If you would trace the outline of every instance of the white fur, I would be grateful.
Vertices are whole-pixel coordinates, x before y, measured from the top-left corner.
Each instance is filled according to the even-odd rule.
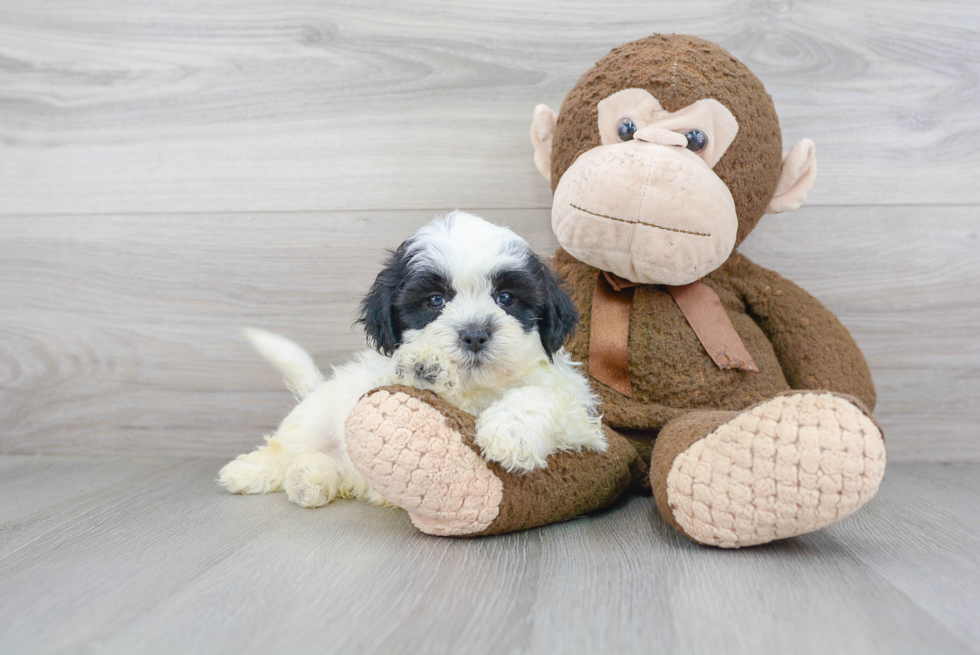
[[[338,497],[356,497],[379,505],[386,502],[354,468],[346,451],[344,421],[361,395],[381,385],[396,384],[429,389],[452,404],[477,417],[476,442],[487,459],[498,462],[508,471],[525,472],[545,466],[547,457],[557,451],[587,449],[602,451],[607,447],[596,409],[597,400],[585,379],[562,349],[549,361],[536,329],[527,332],[492,299],[491,274],[503,267],[520,267],[528,245],[511,231],[462,212],[455,212],[418,230],[409,249],[413,271],[439,267],[451,280],[456,293],[436,320],[420,330],[406,330],[392,358],[367,349],[342,366],[334,367],[332,376],[325,381],[306,352],[290,340],[255,328],[245,332],[257,350],[283,374],[287,386],[301,399],[263,446],[230,462],[219,472],[219,484],[235,493],[265,493],[285,489],[290,500],[304,507],[319,507]],[[476,356],[461,345],[459,330],[475,323],[492,326],[492,336],[485,350]]]
[[[292,341],[274,333],[254,328],[247,328],[242,332],[260,354],[282,373],[285,385],[300,400],[323,383],[324,377],[311,358],[304,350]]]

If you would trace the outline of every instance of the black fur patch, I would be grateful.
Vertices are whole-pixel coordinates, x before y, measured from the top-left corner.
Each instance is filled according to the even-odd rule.
[[[431,271],[415,272],[411,278],[405,280],[403,286],[399,289],[395,301],[395,305],[402,329],[422,329],[437,318],[441,312],[441,308],[432,308],[427,305],[428,299],[434,295],[442,296],[447,303],[453,299],[455,292],[451,284],[444,275]]]
[[[425,302],[433,295],[443,295],[447,302],[451,300],[455,292],[444,276],[434,273],[418,273],[409,277],[409,260],[406,255],[412,240],[406,240],[396,250],[390,252],[383,269],[378,275],[361,304],[358,322],[364,324],[368,343],[383,355],[391,356],[400,343],[403,329],[421,329],[437,318],[441,310],[428,307]]]
[[[525,266],[520,269],[507,269],[494,273],[493,280],[494,297],[505,291],[514,296],[514,303],[501,308],[520,322],[526,333],[537,327],[542,344],[549,357],[562,347],[567,338],[572,335],[579,322],[578,313],[570,297],[562,288],[562,281],[532,252],[528,256]]]

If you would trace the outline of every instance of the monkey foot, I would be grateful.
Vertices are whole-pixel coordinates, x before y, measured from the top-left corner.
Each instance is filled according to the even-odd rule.
[[[729,548],[761,544],[814,531],[849,516],[874,496],[884,475],[886,459],[882,432],[869,415],[849,399],[829,392],[793,392],[762,403],[741,413],[719,412],[696,412],[666,425],[656,441],[651,476],[658,507],[667,520],[695,542]]]
[[[442,536],[472,535],[486,530],[498,516],[503,494],[503,485],[476,451],[464,441],[464,434],[472,441],[476,421],[472,416],[442,403],[432,394],[405,387],[385,387],[371,392],[359,401],[346,420],[346,436],[349,454],[355,467],[386,500],[408,511],[412,521],[422,532]]]
[[[637,460],[637,452],[625,438],[609,430],[607,451],[560,452],[547,457],[547,466],[527,473],[509,473],[496,463],[483,460],[474,442],[475,418],[439,399],[433,392],[392,385],[368,393],[357,404],[346,421],[347,446],[353,465],[387,501],[407,510],[414,525],[424,533],[442,536],[471,536],[497,534],[527,529],[576,517],[608,506],[621,496],[631,480],[630,470]]]

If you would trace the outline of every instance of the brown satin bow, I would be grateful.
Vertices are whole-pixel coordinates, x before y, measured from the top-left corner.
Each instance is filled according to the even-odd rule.
[[[589,372],[591,376],[628,397],[632,396],[628,357],[628,341],[631,310],[635,288],[642,285],[628,281],[608,272],[600,272],[597,277],[592,306],[589,353]],[[687,285],[666,287],[709,355],[719,368],[758,372],[758,368],[732,324],[719,298],[713,289],[699,280]]]

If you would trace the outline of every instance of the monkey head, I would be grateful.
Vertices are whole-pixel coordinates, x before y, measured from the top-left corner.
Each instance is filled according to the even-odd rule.
[[[552,226],[561,246],[578,260],[636,283],[682,285],[698,280],[723,264],[765,213],[798,209],[812,185],[816,172],[813,142],[804,139],[783,156],[779,123],[773,104],[760,81],[740,62],[714,43],[683,35],[655,35],[614,49],[580,79],[561,105],[560,115],[543,104],[535,108],[531,132],[537,169],[553,183]]]

